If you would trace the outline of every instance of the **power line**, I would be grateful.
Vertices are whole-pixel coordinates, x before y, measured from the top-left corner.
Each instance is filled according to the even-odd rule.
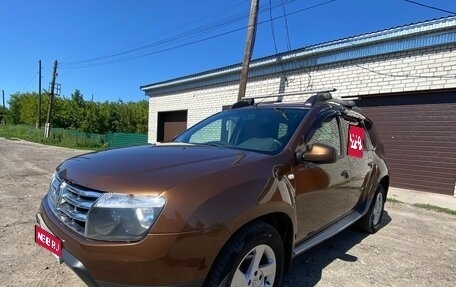
[[[405,0],[403,1],[407,2],[420,6],[435,10],[447,13],[454,15],[456,15],[456,12],[451,11],[440,8],[437,7],[424,4],[415,1],[409,0]]]
[[[178,41],[189,38],[194,37],[206,32],[210,32],[212,30],[223,27],[224,25],[228,25],[234,23],[240,19],[238,18],[227,18],[226,22],[219,23],[217,22],[212,25],[214,26],[201,26],[185,32],[171,36],[162,40],[154,42],[138,47],[132,48],[118,52],[102,56],[100,56],[84,60],[77,61],[65,63],[63,64],[67,66],[72,65],[83,64],[91,62],[120,56],[132,53],[154,47],[159,46],[163,46]],[[191,22],[190,24],[198,22],[209,17],[208,16],[201,19]]]
[[[243,11],[225,18],[220,21],[216,22],[211,25],[201,26],[179,34],[166,38],[162,40],[151,43],[138,47],[129,49],[115,53],[84,60],[66,63],[64,62],[62,66],[67,66],[85,64],[92,62],[110,58],[117,57],[147,49],[159,46],[165,46],[177,42],[188,39],[193,38],[202,34],[216,30],[235,23],[245,19],[249,14]],[[238,6],[247,1],[243,1],[237,5],[233,5],[226,9],[203,18],[206,19],[218,14],[223,13],[227,11],[234,10],[232,7]],[[195,23],[200,21],[203,19],[199,19],[190,23]],[[274,7],[276,7],[280,4],[274,2]],[[267,7],[260,9],[260,11],[264,11]],[[297,0],[288,0],[288,2],[292,2]],[[189,25],[185,25],[186,28]]]
[[[286,11],[285,4],[282,0],[282,10],[284,18],[284,20],[286,35],[287,47],[289,53],[292,49],[291,45],[290,36],[288,25],[288,20]],[[312,77],[308,69],[301,64],[292,57],[291,60],[297,64],[298,64],[298,66],[302,68],[305,73],[307,74],[308,78],[308,82],[306,87],[304,90],[304,91],[308,89],[311,85]],[[290,81],[289,83],[287,78],[287,85],[293,81]]]
[[[67,69],[77,69],[90,67],[117,63],[126,61],[131,60],[137,58],[144,57],[172,50],[198,43],[213,39],[227,35],[236,32],[240,31],[245,29],[247,27],[244,27],[226,32],[212,36],[197,40],[196,40],[175,46],[154,51],[145,53],[143,54],[130,56],[128,57],[115,60],[111,60],[106,62],[95,63],[91,64],[89,63],[85,65],[78,65],[70,67],[68,66],[64,67]]]
[[[278,50],[276,40],[275,34],[274,23],[272,15],[272,6],[271,1],[273,0],[269,0],[270,5],[269,6],[270,25],[273,42],[276,55],[277,54],[279,53]],[[283,66],[282,68],[282,73],[283,71]],[[279,64],[282,66],[282,63]]]
[[[284,17],[284,21],[286,33],[286,39],[287,47],[288,51],[291,51],[291,44],[290,40],[288,24],[288,20],[286,14],[285,4],[283,0],[282,1],[282,10]]]
[[[38,72],[35,72],[31,79],[28,81],[26,85],[22,87],[19,91],[21,92],[25,90],[31,83],[36,77],[38,74]]]
[[[273,40],[274,47],[276,55],[277,54],[279,54],[276,41],[274,23],[272,13],[272,5],[271,1],[273,0],[269,0],[270,5],[269,6],[269,12],[270,24],[271,32]],[[282,76],[286,82],[288,81],[286,75],[284,71],[284,67],[280,57],[278,57],[278,61],[281,69]]]
[[[190,27],[190,26],[199,22],[202,22],[217,15],[224,15],[231,11],[239,10],[243,4],[250,0],[243,0],[239,2],[227,7],[227,8],[217,11],[211,14],[198,19],[178,26],[172,29],[165,32],[158,37],[164,36],[180,29]],[[84,60],[71,62],[66,62],[72,57],[67,57],[60,63],[62,68],[62,63],[71,65],[72,64],[84,62],[92,60],[99,58],[105,58],[124,53],[133,52],[137,49],[146,47],[150,44],[143,44],[149,42],[144,40],[142,46],[135,48],[127,48],[118,52],[114,52],[106,55]],[[174,36],[170,39],[182,37],[182,33]],[[196,31],[199,27],[189,31],[188,32]]]
[[[67,63],[60,66],[69,69],[75,69],[84,68],[103,65],[116,63],[131,60],[137,58],[144,57],[168,51],[180,48],[186,46],[221,37],[246,29],[244,25],[243,27],[230,30],[225,32],[199,39],[176,45],[170,47],[139,54],[127,55],[137,52],[156,46],[164,46],[178,40],[182,40],[182,38],[178,39],[160,41],[143,46],[107,56],[99,57],[81,61]],[[274,20],[283,18],[287,16],[293,15],[325,5],[329,4],[338,0],[330,0],[324,2],[300,9],[281,16],[276,17],[271,19],[258,22],[258,25],[260,25]],[[220,27],[216,26],[213,26],[203,31],[197,31],[196,36],[208,30],[213,30]],[[184,38],[190,38],[196,35],[188,35]],[[293,1],[297,0],[289,0],[288,3]],[[117,59],[109,60],[112,58],[119,58]],[[237,22],[240,19],[236,19]]]
[[[442,76],[423,75],[409,74],[390,74],[377,71],[374,70],[360,65],[354,64],[357,67],[368,71],[382,76],[397,78],[421,78],[426,79],[430,78],[439,79],[456,79],[456,75]]]

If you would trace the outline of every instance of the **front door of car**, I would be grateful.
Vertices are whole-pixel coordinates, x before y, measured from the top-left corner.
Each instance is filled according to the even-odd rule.
[[[332,163],[318,163],[307,162],[296,164],[294,168],[296,192],[296,201],[298,232],[298,240],[302,240],[311,236],[320,230],[326,227],[339,218],[343,216],[345,209],[345,203],[349,186],[350,176],[349,163],[341,144],[340,121],[337,115],[333,115],[322,119],[309,134],[304,136],[304,142],[297,148],[303,151],[307,150],[313,144],[324,144],[333,147],[336,151],[336,161]]]

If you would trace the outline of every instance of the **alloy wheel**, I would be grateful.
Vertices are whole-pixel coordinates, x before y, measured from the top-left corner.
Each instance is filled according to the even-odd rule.
[[[270,287],[274,285],[276,270],[276,259],[273,249],[267,245],[263,244],[255,247],[250,251],[247,254],[240,263],[235,272],[231,283],[231,287]]]

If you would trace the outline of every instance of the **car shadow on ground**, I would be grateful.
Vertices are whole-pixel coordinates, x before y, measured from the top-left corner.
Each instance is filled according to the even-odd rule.
[[[283,287],[302,287],[315,286],[321,279],[323,269],[337,259],[349,262],[354,262],[359,259],[355,256],[346,253],[353,247],[358,244],[370,234],[361,231],[354,227],[352,228],[348,228],[340,233],[317,246],[294,258],[290,269],[287,274],[285,274],[283,282]],[[387,211],[384,211],[381,226],[382,229],[392,221],[392,220]]]

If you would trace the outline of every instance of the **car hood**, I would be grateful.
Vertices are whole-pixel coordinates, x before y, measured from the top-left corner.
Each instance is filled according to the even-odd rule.
[[[62,163],[57,169],[59,176],[67,181],[76,185],[95,190],[109,192],[158,194],[173,187],[184,184],[188,181],[217,172],[221,170],[241,165],[256,159],[263,158],[268,155],[226,148],[199,145],[177,144],[164,144],[162,145],[153,145],[116,149],[86,154],[69,159]]]

